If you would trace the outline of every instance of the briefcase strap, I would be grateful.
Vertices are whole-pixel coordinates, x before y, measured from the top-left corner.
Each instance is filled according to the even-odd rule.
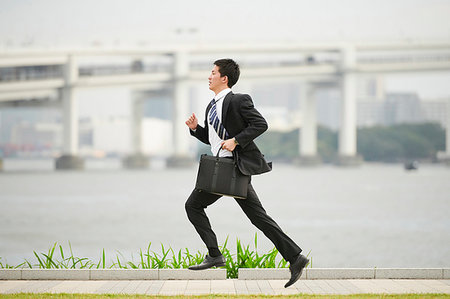
[[[212,181],[212,185],[211,186],[213,190],[216,189],[217,184],[218,172],[219,169],[218,162],[216,159],[215,163],[213,175]]]
[[[236,168],[235,171],[233,171],[231,182],[230,188],[232,193],[233,192],[234,194],[236,182]],[[237,166],[235,163],[234,165],[235,169]]]

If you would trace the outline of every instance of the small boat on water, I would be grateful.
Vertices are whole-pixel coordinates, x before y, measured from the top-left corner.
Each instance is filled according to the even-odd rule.
[[[407,171],[414,170],[418,170],[419,166],[419,162],[415,160],[413,161],[409,161],[404,163],[404,166],[405,170],[409,170]]]

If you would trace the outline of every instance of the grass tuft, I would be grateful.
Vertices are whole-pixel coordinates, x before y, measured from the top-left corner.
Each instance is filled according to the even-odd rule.
[[[0,269],[19,268],[60,269],[90,269],[94,268],[99,269],[113,268],[126,269],[179,269],[184,268],[201,263],[206,255],[200,252],[191,253],[188,248],[176,251],[170,247],[166,248],[162,243],[160,252],[156,252],[150,249],[151,241],[144,253],[140,248],[138,261],[126,261],[122,253],[117,251],[116,255],[111,261],[111,265],[107,266],[107,260],[104,247],[97,263],[87,258],[81,258],[74,255],[70,241],[69,243],[69,254],[65,254],[62,246],[55,243],[49,249],[47,253],[40,253],[33,251],[36,261],[34,264],[27,260],[16,266],[10,265],[0,257]],[[255,232],[254,243],[254,248],[250,248],[250,245],[243,245],[239,239],[236,240],[236,253],[231,252],[228,246],[228,236],[221,247],[219,247],[226,260],[227,278],[237,278],[239,268],[287,268],[287,262],[279,254],[278,250],[275,248],[266,253],[260,254],[257,249],[258,243],[258,238]]]

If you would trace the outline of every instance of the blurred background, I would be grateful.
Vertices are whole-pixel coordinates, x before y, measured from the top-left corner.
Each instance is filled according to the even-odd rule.
[[[241,77],[233,91],[251,95],[256,107],[268,121],[269,130],[255,141],[269,160],[274,161],[274,171],[252,180],[266,210],[279,224],[313,259],[313,267],[448,267],[450,259],[450,163],[450,2],[443,0],[244,1],[154,1],[146,0],[108,1],[4,0],[0,3],[0,242],[0,261],[15,265],[33,257],[33,251],[46,251],[55,241],[67,247],[70,240],[76,255],[98,259],[103,247],[111,258],[119,251],[130,259],[151,242],[156,251],[161,244],[177,249],[206,250],[184,213],[184,203],[195,185],[198,156],[210,149],[190,136],[184,122],[192,112],[203,122],[205,107],[213,96],[206,81],[216,59],[233,58],[241,65]],[[233,248],[236,238],[251,245],[256,231],[231,198],[223,198],[207,210],[221,244],[228,236]],[[273,247],[260,232],[258,247],[262,252]]]

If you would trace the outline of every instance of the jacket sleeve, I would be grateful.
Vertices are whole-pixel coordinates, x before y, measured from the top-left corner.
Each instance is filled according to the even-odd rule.
[[[243,119],[247,124],[247,127],[234,137],[241,147],[245,147],[252,141],[268,129],[268,126],[266,121],[262,115],[255,108],[251,98],[249,95],[244,95],[240,101],[240,114]]]
[[[207,127],[207,123],[205,119],[205,127],[203,127],[199,125],[197,125],[195,132],[193,130],[189,129],[190,134],[195,137],[202,142],[206,144],[210,144],[209,141],[208,130],[206,129]]]

